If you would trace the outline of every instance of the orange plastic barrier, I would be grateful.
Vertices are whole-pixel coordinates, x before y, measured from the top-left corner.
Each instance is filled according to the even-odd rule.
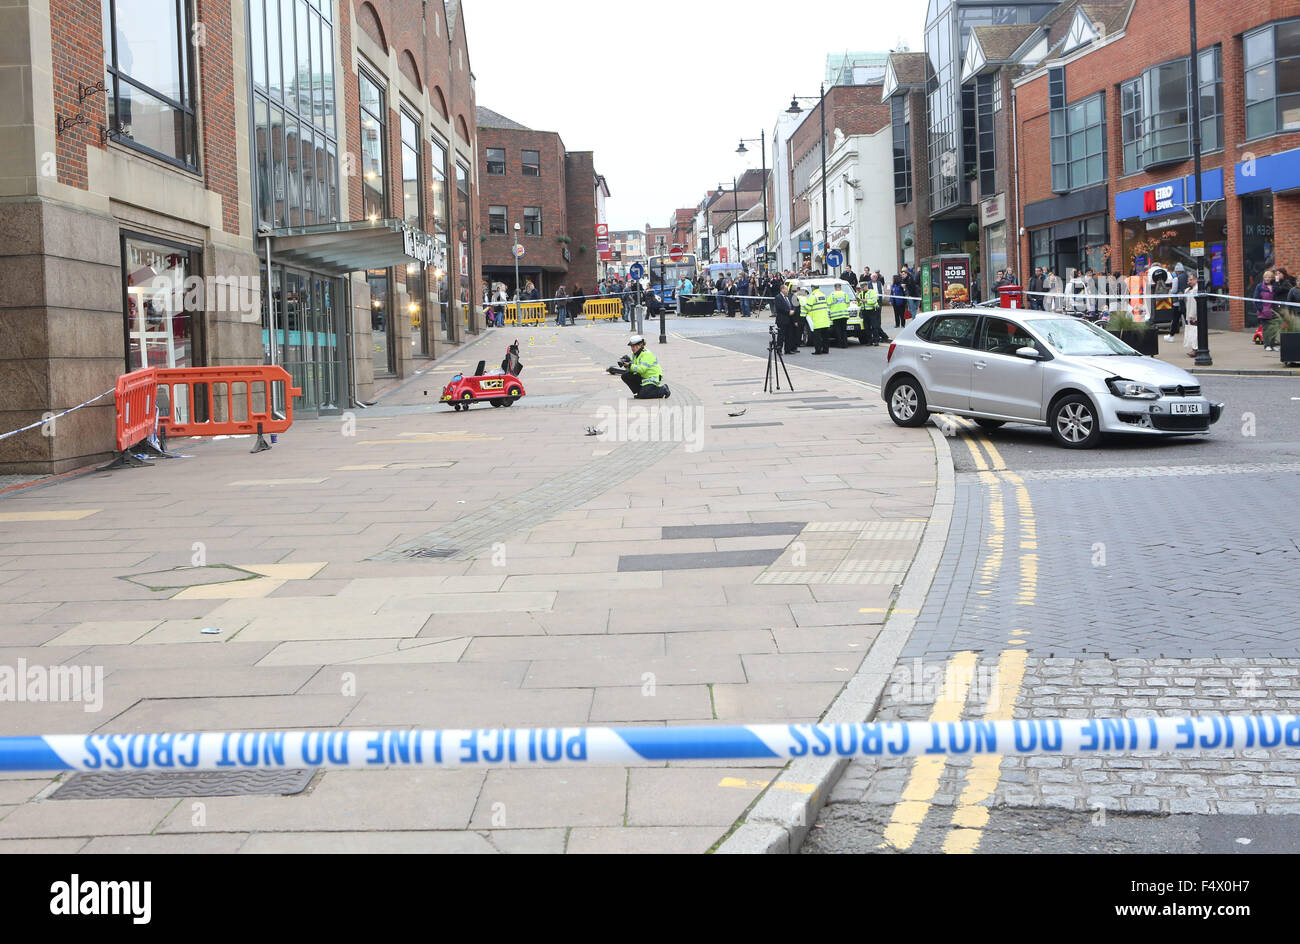
[[[115,391],[116,421],[116,443],[119,453],[147,438],[153,432],[158,419],[157,386],[157,369],[149,368],[122,375],[117,379]]]
[[[280,365],[172,368],[156,368],[159,393],[159,422],[166,436],[208,436],[284,432],[293,423],[293,398],[302,396],[301,388],[292,387],[291,375]],[[274,414],[274,384],[284,384],[284,418]]]

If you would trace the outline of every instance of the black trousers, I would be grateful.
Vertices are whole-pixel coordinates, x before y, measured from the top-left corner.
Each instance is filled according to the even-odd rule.
[[[894,305],[895,327],[902,328],[906,326],[906,317],[907,309],[905,303],[901,305]]]
[[[829,327],[822,327],[813,330],[814,352],[824,354],[829,352]]]
[[[801,317],[792,315],[784,338],[786,353],[795,353],[799,350],[802,339],[803,331],[803,321]]]
[[[635,399],[650,399],[667,398],[670,394],[669,389],[665,383],[651,384],[643,383],[639,375],[629,371],[623,374],[622,378],[633,394]]]
[[[835,340],[835,346],[843,348],[847,348],[847,317],[844,318],[832,319],[831,329]]]

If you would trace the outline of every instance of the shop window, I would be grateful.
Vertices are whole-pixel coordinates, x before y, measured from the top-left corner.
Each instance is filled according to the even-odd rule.
[[[489,234],[494,235],[503,235],[507,233],[507,208],[504,206],[489,206]]]
[[[536,150],[523,150],[521,154],[522,172],[523,176],[536,177],[540,177],[540,152]]]
[[[195,346],[195,330],[201,324],[202,284],[195,278],[198,253],[178,245],[128,236],[123,236],[122,247],[125,304],[126,372],[151,367],[181,367],[200,366]]]
[[[193,65],[190,52],[191,15],[186,0],[137,0],[131,3],[102,0],[102,9],[109,130],[113,139],[190,170],[197,170],[197,153]]]
[[[537,207],[524,207],[524,231],[525,235],[534,236],[542,236],[542,219],[541,208]]]
[[[1292,20],[1264,27],[1243,36],[1246,115],[1246,137],[1250,139],[1280,132],[1300,129],[1300,20]]]
[[[1101,183],[1106,179],[1105,148],[1104,93],[1100,93],[1052,112],[1050,121],[1052,130],[1051,150],[1053,191],[1064,192]]]
[[[488,175],[505,175],[506,171],[506,161],[505,150],[501,148],[487,148],[487,163],[486,167]]]

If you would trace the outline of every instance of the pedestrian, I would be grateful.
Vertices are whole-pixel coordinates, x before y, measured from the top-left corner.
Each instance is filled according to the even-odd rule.
[[[1028,292],[1029,296],[1028,307],[1034,310],[1045,310],[1043,297],[1044,285],[1044,278],[1043,267],[1036,265],[1033,275],[1029,281]]]
[[[1063,310],[1063,283],[1061,279],[1055,272],[1053,268],[1049,266],[1043,280],[1043,288],[1046,310],[1058,313]]]
[[[1196,299],[1199,289],[1197,276],[1194,272],[1189,274],[1187,287],[1184,293],[1184,303],[1186,315],[1185,325],[1183,331],[1183,346],[1187,357],[1195,357],[1198,337],[1198,312]]]
[[[860,280],[857,294],[859,313],[862,320],[862,326],[861,343],[871,345],[877,344],[876,333],[879,325],[881,296],[877,288],[877,284],[870,276],[869,268]]]
[[[744,318],[749,318],[751,314],[750,286],[750,282],[747,274],[743,273],[736,284],[736,290],[741,312]]]
[[[565,284],[560,284],[556,290],[553,308],[556,316],[556,324],[559,326],[564,326],[566,322],[567,302],[567,293]]]
[[[859,279],[853,270],[851,264],[846,263],[841,277],[851,286],[852,290],[856,293]],[[864,275],[866,274],[866,270],[864,270]]]
[[[726,290],[725,279],[720,273],[713,285],[713,291],[715,295],[716,307],[716,313],[726,315],[726,306],[725,302],[726,294]]]
[[[1259,343],[1265,343],[1265,350],[1272,351],[1274,346],[1266,344],[1274,312],[1274,300],[1276,296],[1276,287],[1274,283],[1274,270],[1270,269],[1264,271],[1262,281],[1256,290],[1258,327],[1256,335]]]
[[[849,315],[849,290],[846,283],[838,282],[833,285],[832,290],[828,298],[828,307],[835,346],[841,348],[847,348],[847,323]]]
[[[797,354],[799,338],[801,331],[794,321],[798,310],[792,281],[785,286],[785,291],[779,291],[773,297],[773,305],[777,331],[777,343],[781,344],[784,354]]]
[[[1171,320],[1168,334],[1165,340],[1170,342],[1174,341],[1179,333],[1182,322],[1186,315],[1185,293],[1188,285],[1188,275],[1183,263],[1179,262],[1174,265],[1173,282],[1171,288],[1172,297],[1171,312]]]
[[[572,295],[568,298],[567,307],[569,318],[569,324],[575,325],[577,319],[582,312],[585,301],[585,296],[581,287],[576,284],[572,291]]]
[[[890,303],[893,309],[895,321],[895,328],[902,328],[906,326],[907,312],[907,303],[904,297],[905,293],[900,274],[894,274],[889,292]]]
[[[914,271],[911,267],[904,265],[903,270],[904,276],[902,280],[904,292],[907,297],[907,305],[910,318],[915,318],[919,311],[919,302],[920,286]]]

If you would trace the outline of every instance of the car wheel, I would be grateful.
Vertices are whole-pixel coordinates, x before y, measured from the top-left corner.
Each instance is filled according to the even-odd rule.
[[[500,398],[494,398],[490,401],[493,408],[497,408],[502,407],[505,401]]]
[[[466,391],[461,395],[462,407],[464,410],[468,410],[474,399],[473,395],[470,391]]]
[[[1053,437],[1059,445],[1068,448],[1090,448],[1096,445],[1101,436],[1099,416],[1096,409],[1087,397],[1080,394],[1071,394],[1056,402],[1050,414],[1049,423]]]
[[[1005,421],[982,418],[976,418],[975,421],[980,428],[987,430],[995,430],[1000,428],[1005,425]]]
[[[925,395],[919,385],[909,377],[894,381],[890,386],[886,397],[890,418],[895,424],[904,427],[919,427],[925,424],[928,418]]]

